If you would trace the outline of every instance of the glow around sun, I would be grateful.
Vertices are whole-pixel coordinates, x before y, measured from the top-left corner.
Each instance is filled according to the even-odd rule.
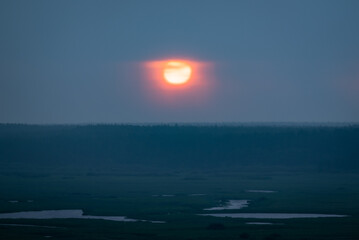
[[[166,81],[171,84],[176,85],[184,84],[190,80],[192,73],[192,69],[190,65],[184,62],[180,61],[170,61],[165,64],[163,71],[163,76]]]

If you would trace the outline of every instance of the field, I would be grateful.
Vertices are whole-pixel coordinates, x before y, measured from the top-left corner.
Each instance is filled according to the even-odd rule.
[[[287,239],[337,239],[359,239],[359,206],[358,127],[321,128],[275,127],[219,127],[215,128],[197,127],[146,127],[100,126],[80,127],[58,126],[54,127],[1,125],[0,130],[0,213],[43,210],[83,209],[85,215],[108,216],[127,216],[127,218],[161,221],[166,223],[134,222],[119,222],[102,220],[68,219],[35,220],[31,219],[0,219],[0,239],[256,239],[260,240]],[[216,206],[231,199],[250,199],[248,207],[237,210],[224,210],[219,212],[274,213],[315,213],[349,215],[342,218],[284,219],[243,219],[221,218],[196,215],[209,212],[202,209]],[[301,161],[298,156],[305,157],[310,151],[314,152],[312,158]],[[269,222],[273,225],[249,225],[248,222]],[[170,150],[160,148],[168,146],[168,141],[177,145]],[[247,190],[272,190],[274,193],[251,192]],[[267,156],[266,160],[251,161],[256,156]],[[172,163],[180,157],[190,156],[180,163]],[[222,142],[232,142],[231,151]],[[125,144],[131,149],[118,151]],[[158,152],[149,156],[151,149]],[[32,226],[20,226],[11,224],[36,225]],[[178,154],[168,160],[171,153]],[[319,146],[321,150],[310,150]],[[278,153],[280,147],[286,148]],[[196,158],[190,157],[192,151]],[[213,144],[217,138],[219,144]],[[135,160],[131,164],[131,155]],[[327,159],[331,164],[324,164]],[[114,142],[120,147],[115,147]]]

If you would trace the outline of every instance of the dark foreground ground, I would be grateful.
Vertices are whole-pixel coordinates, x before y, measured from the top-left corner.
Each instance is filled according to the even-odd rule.
[[[359,186],[358,155],[359,131],[357,126],[345,127],[205,127],[162,126],[150,127],[112,126],[46,126],[0,125],[0,213],[23,211],[73,209],[83,209],[86,215],[113,216],[126,216],[130,218],[163,221],[167,223],[131,222],[119,222],[100,220],[71,219],[35,220],[23,219],[0,219],[0,239],[256,239],[260,240],[287,239],[359,239]],[[231,199],[250,199],[248,207],[238,210],[225,210],[219,212],[274,213],[316,213],[349,215],[343,218],[294,219],[270,220],[219,218],[195,215],[209,212],[202,209],[217,206],[219,202]],[[270,222],[274,225],[248,225],[247,222]],[[246,190],[271,190],[275,193],[253,193]],[[18,226],[5,224],[21,224],[37,226]]]

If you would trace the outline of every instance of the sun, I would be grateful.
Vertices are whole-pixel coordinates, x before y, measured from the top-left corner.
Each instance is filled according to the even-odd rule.
[[[190,65],[184,62],[180,61],[168,61],[165,65],[163,71],[163,76],[164,78],[169,84],[178,85],[184,84],[188,82],[191,77],[192,73],[192,69]]]

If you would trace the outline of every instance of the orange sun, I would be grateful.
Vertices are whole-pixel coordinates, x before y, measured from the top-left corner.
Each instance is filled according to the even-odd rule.
[[[175,85],[179,85],[184,84],[190,80],[192,73],[192,69],[190,65],[184,62],[178,61],[170,61],[168,62],[167,62],[163,70],[163,76],[166,81],[171,84]]]

